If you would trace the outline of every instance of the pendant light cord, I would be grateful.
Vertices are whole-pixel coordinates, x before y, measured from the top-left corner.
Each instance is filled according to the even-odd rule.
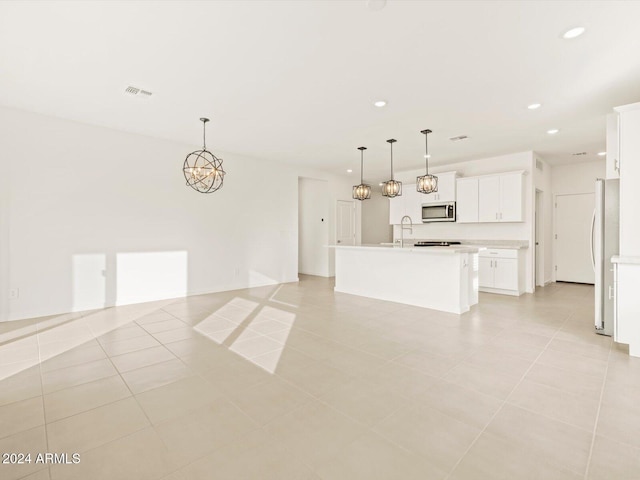
[[[361,150],[361,184],[363,184],[363,150]]]
[[[203,121],[203,150],[206,150],[206,123],[207,122]]]
[[[393,142],[390,143],[391,149],[391,181],[393,181],[394,180],[393,175]]]
[[[425,153],[426,171],[426,175],[428,175],[428,162],[429,158],[428,151],[428,133],[425,133],[425,147],[426,155]]]

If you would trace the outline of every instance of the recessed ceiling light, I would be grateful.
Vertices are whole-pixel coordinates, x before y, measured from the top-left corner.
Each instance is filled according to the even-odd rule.
[[[541,107],[541,104],[539,103],[535,103],[528,105],[527,109],[533,110],[537,109]]]
[[[374,102],[374,106],[379,107],[384,107],[387,103],[387,102],[383,100],[379,100]]]
[[[369,10],[372,11],[378,11],[382,9],[386,6],[386,0],[368,0],[367,5]]]
[[[347,169],[347,173],[351,173],[354,171],[351,169]]]
[[[380,185],[378,186],[382,186],[385,184],[382,182],[378,184]]]
[[[606,156],[606,153],[608,152],[604,151],[602,152],[600,152],[596,155],[601,156]]]
[[[586,27],[576,27],[572,28],[567,31],[562,35],[564,39],[572,39],[577,37],[581,35],[586,31]]]
[[[547,131],[548,134],[553,135],[558,133],[559,131],[559,129],[551,129]]]

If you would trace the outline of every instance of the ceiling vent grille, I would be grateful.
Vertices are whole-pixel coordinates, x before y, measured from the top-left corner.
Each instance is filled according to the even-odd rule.
[[[125,89],[125,93],[132,96],[149,97],[152,95],[152,92],[145,90],[133,86],[129,86]]]
[[[455,142],[465,140],[469,138],[467,135],[460,135],[458,136],[450,137],[449,140]]]
[[[541,171],[545,170],[544,169],[544,165],[543,163],[540,159],[536,159],[536,169],[537,169]]]
[[[582,156],[587,155],[587,152],[576,152],[578,153],[574,153],[571,155],[576,156]]]

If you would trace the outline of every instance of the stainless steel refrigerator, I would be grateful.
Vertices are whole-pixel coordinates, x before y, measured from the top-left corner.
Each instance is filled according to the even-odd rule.
[[[614,331],[613,277],[613,266],[610,261],[611,257],[619,253],[619,180],[609,180],[597,179],[595,187],[595,206],[591,234],[591,245],[592,261],[595,274],[595,331],[599,334],[612,336]]]

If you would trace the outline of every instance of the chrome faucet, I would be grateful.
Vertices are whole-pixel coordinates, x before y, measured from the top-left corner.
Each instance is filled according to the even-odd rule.
[[[412,226],[413,227],[412,221],[410,216],[406,215],[402,217],[401,222],[401,235],[400,246],[403,247],[404,245],[404,230],[408,228],[405,225],[404,220],[408,218],[409,222],[408,230],[409,228],[411,235],[413,232]]]

